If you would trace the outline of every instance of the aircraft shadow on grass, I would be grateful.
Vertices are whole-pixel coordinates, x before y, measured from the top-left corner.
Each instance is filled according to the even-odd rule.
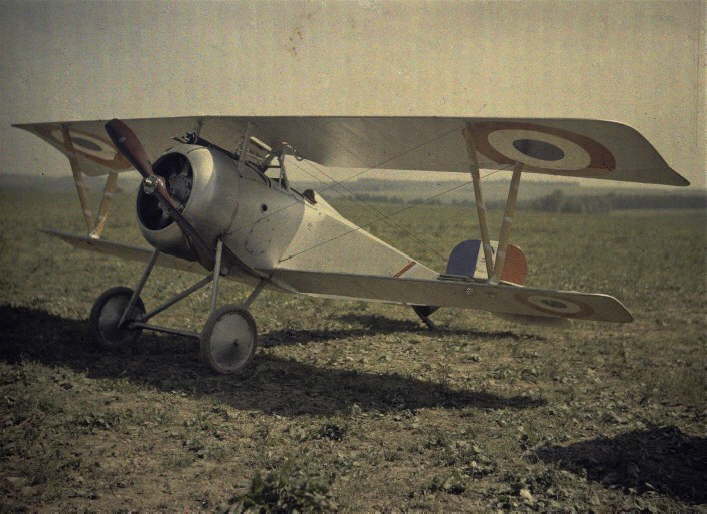
[[[645,493],[651,491],[693,504],[707,503],[707,489],[704,484],[707,473],[707,438],[687,435],[676,427],[653,427],[646,430],[639,430],[625,433],[612,438],[599,438],[580,442],[566,446],[542,447],[534,452],[540,460],[547,463],[554,462],[574,473],[584,475],[609,487]]]
[[[370,336],[374,334],[410,333],[430,334],[429,330],[417,321],[413,320],[399,320],[371,314],[346,314],[337,317],[341,321],[345,323],[360,325],[356,328],[328,330],[297,330],[285,329],[262,334],[260,338],[260,345],[264,347],[293,345]],[[463,329],[450,329],[443,326],[436,334],[443,335],[458,335],[488,339],[501,339],[508,338],[516,340],[545,340],[542,336],[518,334],[508,331],[485,332]]]
[[[392,373],[375,373],[326,368],[264,354],[258,355],[250,372],[243,377],[213,375],[199,360],[198,347],[193,341],[143,334],[136,349],[111,353],[95,350],[85,321],[66,319],[37,309],[0,305],[0,360],[10,363],[33,361],[53,366],[61,366],[86,373],[89,378],[123,378],[140,385],[148,385],[159,390],[183,392],[198,397],[211,397],[239,409],[254,410],[288,416],[309,414],[327,415],[350,410],[355,403],[363,411],[401,411],[427,407],[493,409],[521,409],[542,406],[546,401],[525,396],[504,397],[488,393],[453,389],[441,384]],[[370,333],[365,328],[323,332],[289,331],[286,336],[300,342],[322,341]],[[262,336],[265,341],[272,340],[274,346],[285,334],[277,332]],[[389,332],[406,330],[409,325],[393,321]]]
[[[401,332],[405,331],[429,333],[429,330],[425,327],[417,320],[397,320],[378,315],[370,314],[363,314],[347,313],[337,318],[342,321],[362,325],[364,333],[369,334],[373,331],[376,333],[389,331],[394,332]],[[517,340],[530,340],[545,341],[546,338],[533,334],[525,334],[508,331],[479,331],[467,329],[457,329],[440,326],[438,332],[443,335],[459,335],[489,339],[503,339],[507,338]]]

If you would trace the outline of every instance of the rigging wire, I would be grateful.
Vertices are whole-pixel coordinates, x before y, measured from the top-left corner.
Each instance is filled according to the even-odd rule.
[[[309,247],[294,253],[279,261],[279,263],[285,262],[297,256],[323,245],[338,239],[344,236],[362,229],[367,226],[373,225],[370,222],[369,224],[350,229],[338,235],[323,241],[321,241]],[[467,186],[473,182],[469,181],[424,198],[424,200],[432,199]],[[411,204],[392,212],[381,217],[374,221],[379,221],[399,214],[405,211],[419,206],[421,204]],[[481,178],[486,178],[500,171],[503,171],[507,169],[497,169]]]
[[[373,165],[347,178],[346,181],[350,181],[363,175],[375,169],[379,169],[386,164],[407,154],[445,137],[451,133],[460,129],[456,126],[451,129],[444,131],[435,137],[405,150]],[[321,190],[324,191],[334,186],[331,185]],[[352,153],[349,149],[350,154]]]
[[[409,205],[403,208],[387,214],[366,202],[359,200],[354,200],[371,207],[381,215],[371,222],[347,231],[342,234],[316,244],[290,255],[278,262],[283,262],[303,253],[344,236],[370,226],[377,221],[383,221],[398,229],[402,227],[390,222],[389,218],[417,206],[418,204]],[[445,137],[460,127],[455,127],[444,131],[432,138],[424,141],[392,156],[385,159],[346,178],[346,181],[350,181],[363,175],[407,154]],[[314,170],[329,178],[331,183],[322,188],[319,192],[323,192],[338,186],[345,189],[350,193],[354,194],[350,189],[343,185],[343,181],[338,181],[323,171],[317,169],[312,161],[308,161]],[[466,186],[472,182],[466,182],[441,192],[423,198],[423,202],[443,195]],[[260,221],[299,204],[299,200],[275,210],[259,220]],[[427,248],[431,248],[428,244],[415,237],[411,231],[403,227],[401,228],[413,239]],[[506,167],[495,170],[482,178],[510,168]],[[314,176],[296,163],[295,166],[309,175]],[[434,247],[432,251],[440,257],[444,258]],[[326,183],[315,176],[313,177],[321,183]],[[343,147],[350,153],[355,154],[350,149]]]
[[[378,213],[379,217],[374,219],[368,226],[372,225],[376,221],[383,221],[395,229],[403,231],[412,239],[434,253],[439,257],[443,259],[445,258],[437,249],[418,237],[410,230],[407,227],[394,223],[386,218],[386,213],[371,203],[351,197],[351,200],[359,203],[369,208]],[[326,177],[334,184],[339,186],[352,195],[356,194],[341,182],[338,181],[322,170],[317,169],[314,163],[310,163],[312,168]],[[303,168],[303,167],[296,163],[295,166],[300,170],[324,184],[325,182]]]
[[[446,130],[434,137],[419,144],[405,150],[391,157],[385,159],[347,178],[346,181],[350,181],[363,175],[373,170],[380,169],[380,167],[393,160],[401,157],[428,144],[432,143],[459,129],[459,127],[455,127],[451,129]],[[294,206],[299,205],[299,201],[296,200],[291,203],[273,211],[259,220],[261,221],[270,217],[282,211],[290,208]],[[330,185],[322,188],[319,193],[326,191],[335,186],[331,183]],[[344,147],[349,153],[355,154],[352,151]],[[338,145],[343,147],[339,142]]]

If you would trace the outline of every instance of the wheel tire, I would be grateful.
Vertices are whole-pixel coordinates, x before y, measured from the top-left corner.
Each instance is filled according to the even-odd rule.
[[[236,305],[226,305],[215,311],[210,315],[204,327],[200,340],[201,359],[215,372],[221,374],[236,374],[242,372],[253,360],[257,346],[257,330],[254,318],[246,309]]]
[[[90,328],[95,337],[95,342],[102,350],[113,350],[128,347],[136,341],[143,329],[118,328],[118,323],[134,291],[126,287],[115,287],[106,291],[99,296],[92,307],[89,319]],[[135,319],[146,312],[142,300],[138,297],[127,319]]]

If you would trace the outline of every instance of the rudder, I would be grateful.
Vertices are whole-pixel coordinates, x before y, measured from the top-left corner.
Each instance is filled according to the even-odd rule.
[[[488,279],[485,256],[483,250],[481,241],[476,238],[459,242],[450,253],[446,270],[444,275],[451,277],[458,276],[484,280]],[[506,259],[501,277],[502,281],[520,285],[524,284],[528,272],[527,261],[523,252],[519,247],[513,244],[508,244],[506,251]],[[494,255],[498,246],[498,241],[491,241],[492,251]]]

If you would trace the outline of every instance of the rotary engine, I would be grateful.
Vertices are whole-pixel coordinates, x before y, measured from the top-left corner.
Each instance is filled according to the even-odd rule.
[[[208,245],[215,244],[216,238],[228,232],[238,209],[239,176],[237,162],[224,153],[216,149],[192,144],[178,144],[159,157],[153,166],[154,173],[164,178],[170,194],[177,204],[177,210],[193,225]],[[172,219],[159,201],[157,195],[149,194],[142,183],[137,196],[137,212],[139,225],[145,239],[160,251],[190,260],[197,260],[194,250],[190,247],[180,227]]]

